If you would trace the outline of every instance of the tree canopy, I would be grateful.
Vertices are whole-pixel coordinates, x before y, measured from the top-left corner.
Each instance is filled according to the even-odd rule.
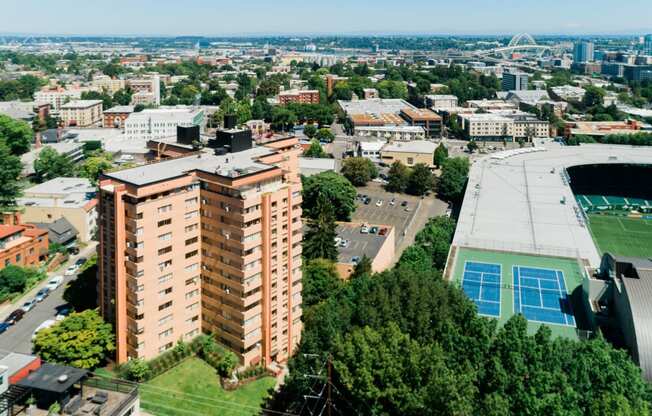
[[[316,208],[318,196],[322,195],[330,202],[335,211],[335,218],[339,221],[349,221],[351,216],[355,209],[356,190],[346,178],[334,172],[327,171],[316,175],[302,178],[303,184],[303,200],[302,207],[305,215],[310,218],[316,218],[317,211]]]
[[[115,338],[111,325],[105,322],[96,310],[91,309],[78,313],[74,312],[64,319],[53,326],[42,330],[37,333],[33,343],[34,352],[46,361],[87,369],[93,369],[104,363],[115,348],[114,342]]]
[[[6,115],[0,114],[0,143],[3,143],[8,146],[12,154],[19,156],[29,151],[31,142],[32,142],[33,132],[30,126],[26,122],[14,119]]]
[[[370,181],[378,176],[378,170],[372,161],[364,157],[350,157],[352,158],[347,158],[342,162],[341,173],[355,186],[364,186]]]
[[[0,141],[0,183],[3,183],[0,187],[0,208],[15,206],[16,199],[20,194],[21,189],[19,180],[22,170],[22,163],[19,157],[11,153],[10,149],[4,142]]]
[[[324,259],[333,261],[337,261],[338,251],[335,245],[336,230],[336,226],[334,211],[332,204],[324,195],[319,195],[313,211],[314,218],[309,218],[307,222],[307,230],[304,235],[303,248],[303,256],[307,259]]]
[[[74,176],[75,168],[73,163],[68,156],[59,153],[53,148],[47,146],[42,149],[34,163],[35,178],[37,182],[41,183],[54,178],[61,177],[70,177]]]
[[[454,157],[446,160],[443,164],[442,169],[442,173],[439,179],[437,188],[440,195],[443,199],[450,201],[458,201],[462,198],[469,171],[469,162],[467,158],[459,157]]]

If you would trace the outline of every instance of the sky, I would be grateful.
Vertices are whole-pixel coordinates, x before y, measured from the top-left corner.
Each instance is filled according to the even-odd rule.
[[[631,34],[652,33],[652,0],[319,0],[39,0],[1,0],[0,33],[7,34],[123,35],[206,35],[333,34],[381,34],[404,33],[443,34],[496,34],[505,35],[523,32],[534,34]]]

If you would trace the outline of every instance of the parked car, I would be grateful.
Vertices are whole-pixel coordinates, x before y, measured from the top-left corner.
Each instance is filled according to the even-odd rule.
[[[351,260],[352,263],[354,264],[358,264],[360,260],[360,257],[358,256],[353,256]]]
[[[57,322],[56,320],[52,319],[48,319],[40,324],[34,331],[32,335],[32,339],[34,339],[39,331],[50,327],[56,324]]]
[[[413,209],[409,207],[405,207],[404,211],[407,212],[411,212],[412,210]]]
[[[36,306],[37,302],[35,299],[33,299],[24,303],[21,309],[25,312],[28,312]]]
[[[381,236],[383,236],[387,234],[388,229],[386,228],[381,228],[378,233]]]
[[[391,206],[394,206],[396,202],[395,198],[393,198],[389,201],[389,205]]]
[[[36,302],[40,302],[44,300],[49,294],[50,291],[46,286],[38,291],[35,297]]]
[[[369,233],[372,234],[377,234],[379,230],[379,227],[374,226],[370,228]]]
[[[0,324],[0,333],[2,333],[6,331],[11,325],[5,322],[1,323]]]
[[[4,322],[9,324],[12,325],[16,323],[22,319],[25,313],[26,312],[22,309],[19,309],[15,310],[6,318]]]
[[[401,204],[402,207],[406,207],[408,204],[408,202],[407,201],[403,201]]]
[[[360,230],[360,233],[363,234],[368,234],[369,232],[369,227],[365,226],[362,226]]]
[[[380,199],[376,202],[376,206],[379,207],[381,207],[383,205],[383,201],[384,200]]]
[[[365,200],[363,201],[365,205],[369,205],[371,201],[371,199],[369,198],[365,198],[367,199],[363,199]]]
[[[342,239],[339,245],[339,246],[343,248],[347,248],[349,246],[350,242],[349,240],[343,239]]]
[[[68,267],[64,273],[65,276],[72,276],[78,271],[79,267],[80,266],[74,265],[72,265]]]
[[[78,247],[74,246],[72,246],[67,249],[69,253],[75,255],[79,254],[80,250]]]
[[[80,257],[77,261],[76,259],[75,265],[79,266],[80,267],[84,264],[86,263],[87,259],[86,257]]]
[[[63,307],[65,308],[60,309],[55,317],[56,322],[57,321],[60,321],[64,319],[72,312],[72,309],[68,307]]]
[[[50,291],[54,291],[55,290],[63,283],[64,277],[60,275],[59,276],[55,276],[50,279],[46,286]]]

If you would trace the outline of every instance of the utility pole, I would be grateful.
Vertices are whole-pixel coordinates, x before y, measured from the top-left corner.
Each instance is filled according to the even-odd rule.
[[[331,398],[332,370],[332,358],[330,354],[328,355],[327,364],[327,400],[328,412],[328,416],[332,416],[332,402]]]

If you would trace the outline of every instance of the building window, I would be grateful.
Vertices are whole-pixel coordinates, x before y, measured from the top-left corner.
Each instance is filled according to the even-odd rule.
[[[172,301],[169,301],[163,304],[159,305],[158,310],[161,311],[168,308],[172,306]]]
[[[169,287],[159,291],[159,296],[164,296],[170,294],[172,291],[172,287]]]
[[[161,284],[171,280],[173,275],[171,274],[173,273],[168,273],[170,274],[167,274],[158,278],[158,283]]]
[[[159,241],[167,241],[171,239],[172,235],[171,231],[170,233],[166,233],[158,236]]]
[[[195,237],[188,239],[185,241],[185,245],[190,245],[195,243],[198,242],[198,237]]]
[[[185,258],[187,259],[196,256],[198,254],[198,250],[193,250],[193,251],[186,253]]]
[[[166,219],[164,220],[158,221],[158,227],[162,227],[168,225],[170,225],[172,221],[171,217],[170,219]]]
[[[168,205],[162,206],[158,208],[158,213],[160,214],[171,211],[173,205],[169,204]]]
[[[158,250],[158,254],[159,256],[162,255],[169,253],[172,251],[172,246],[168,246]]]
[[[173,315],[171,314],[164,316],[163,318],[159,319],[159,326],[161,326],[169,322],[173,319]]]

